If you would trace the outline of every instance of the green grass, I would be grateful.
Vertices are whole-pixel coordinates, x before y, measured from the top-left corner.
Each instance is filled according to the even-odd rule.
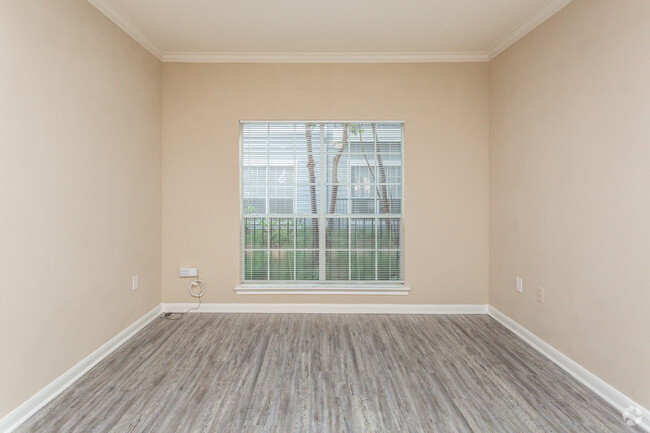
[[[319,281],[318,245],[317,233],[314,229],[317,220],[313,218],[246,218],[245,223],[245,280],[276,280]],[[382,222],[377,229],[374,218],[357,219],[356,223],[349,226],[347,219],[333,219],[330,223],[332,228],[327,232],[326,253],[326,272],[325,279],[329,281],[346,281],[350,280],[365,281],[393,281],[401,279],[399,242],[395,242],[391,235],[398,226],[393,226],[393,230],[388,230],[388,226]],[[392,249],[395,251],[374,251],[376,246],[383,249]],[[347,251],[350,247],[355,250],[369,250],[367,251]],[[252,249],[262,249],[262,251],[249,251]]]

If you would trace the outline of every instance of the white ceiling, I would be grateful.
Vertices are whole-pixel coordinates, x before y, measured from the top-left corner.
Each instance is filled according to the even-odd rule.
[[[572,0],[268,0],[88,0],[161,60],[170,61],[331,61],[485,61],[495,56]]]

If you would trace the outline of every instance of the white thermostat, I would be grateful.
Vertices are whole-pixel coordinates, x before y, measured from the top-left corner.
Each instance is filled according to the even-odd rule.
[[[179,277],[198,277],[198,268],[194,268],[183,267],[179,268]]]

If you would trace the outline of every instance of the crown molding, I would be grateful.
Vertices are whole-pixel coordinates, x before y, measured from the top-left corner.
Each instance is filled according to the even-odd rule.
[[[539,25],[570,3],[573,0],[552,0],[500,39],[486,51],[454,52],[414,52],[338,53],[285,53],[277,52],[273,53],[251,52],[166,52],[128,18],[109,0],[87,0],[124,31],[162,62],[189,63],[423,63],[446,62],[488,62],[497,56]]]
[[[136,41],[146,49],[159,60],[163,61],[164,50],[158,45],[147,35],[142,31],[129,19],[125,16],[121,10],[114,5],[108,0],[87,0],[91,4]]]
[[[162,62],[193,63],[418,63],[441,62],[488,62],[486,52],[394,52],[372,53],[266,53],[244,52],[166,52],[162,58]]]
[[[524,36],[569,4],[573,0],[552,0],[546,5],[538,10],[524,21],[490,47],[486,53],[487,61],[490,61],[515,43]]]

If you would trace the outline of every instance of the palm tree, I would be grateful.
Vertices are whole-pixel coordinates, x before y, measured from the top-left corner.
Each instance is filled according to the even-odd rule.
[[[377,155],[377,161],[379,170],[381,187],[381,195],[378,190],[377,192],[380,199],[380,204],[385,213],[387,214],[391,213],[390,206],[390,201],[388,191],[386,184],[386,175],[384,166],[378,141],[377,127],[376,123],[372,123],[371,126],[373,133],[373,138]],[[384,218],[388,232],[391,233],[391,220],[388,218]]]
[[[317,214],[317,204],[315,170],[315,164],[313,155],[312,138],[311,128],[314,125],[310,123],[305,123],[306,128],[305,131],[308,161],[307,166],[309,175],[310,191],[310,201],[312,214]],[[314,219],[314,222],[312,228],[313,237],[312,242],[314,246],[318,246],[319,232],[318,219]]]
[[[336,210],[336,204],[339,186],[338,183],[338,168],[339,162],[344,153],[348,143],[348,123],[343,123],[342,140],[341,145],[334,158],[333,157],[331,174],[332,190],[330,199],[329,212],[330,214],[334,214]],[[333,226],[333,219],[329,220],[326,232],[326,238],[330,240],[331,233]]]
[[[379,182],[381,185],[377,185],[375,173],[368,159],[364,148],[363,135],[362,136],[363,131],[360,124],[353,124],[350,129],[353,135],[359,135],[361,149],[371,177],[372,182],[375,186],[376,192],[381,210],[386,214],[391,213],[389,192],[386,183],[386,175],[384,166],[378,141],[377,127],[376,123],[371,123],[372,133],[373,131],[374,148],[376,152],[377,163],[380,177]],[[391,222],[389,218],[384,218],[387,230],[391,232]]]
[[[386,174],[378,141],[377,124],[371,123],[374,145],[376,151],[377,167],[379,174],[379,183],[377,181],[374,169],[367,157],[364,147],[362,125],[344,123],[342,129],[342,139],[340,147],[332,161],[331,172],[331,179],[332,187],[328,210],[330,214],[335,214],[339,186],[338,181],[338,172],[340,160],[344,154],[349,143],[349,134],[359,137],[361,149],[373,183],[374,184],[382,213],[387,214],[391,213],[390,205],[391,199],[389,190],[386,185]],[[315,179],[315,164],[313,154],[312,123],[305,123],[306,128],[305,132],[306,140],[308,161],[307,166],[309,174],[311,211],[313,215],[318,213]],[[314,241],[317,246],[319,235],[319,228],[317,219],[312,228]],[[333,228],[333,222],[330,218],[326,231],[326,239],[330,238]],[[390,234],[393,229],[390,218],[383,218],[387,230]]]

